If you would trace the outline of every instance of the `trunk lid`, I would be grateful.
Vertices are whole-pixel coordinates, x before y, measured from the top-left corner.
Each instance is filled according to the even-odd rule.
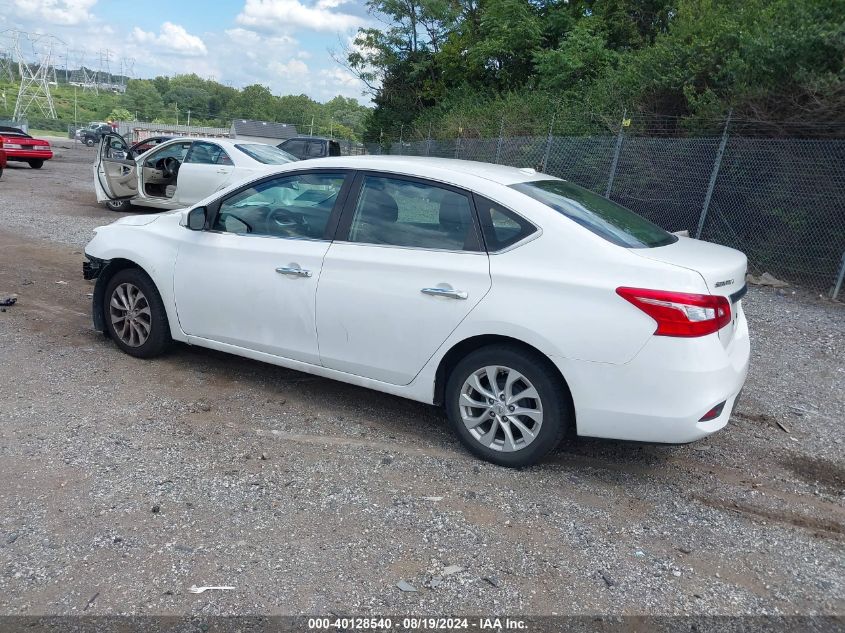
[[[732,323],[719,331],[720,340],[726,347],[733,338],[740,301],[745,293],[747,265],[747,258],[745,254],[735,249],[691,238],[680,236],[677,242],[669,245],[654,248],[628,249],[635,255],[697,272],[703,279],[711,295],[727,296],[731,303]]]

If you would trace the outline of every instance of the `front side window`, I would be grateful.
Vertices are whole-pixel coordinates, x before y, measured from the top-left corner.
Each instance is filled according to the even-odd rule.
[[[233,195],[222,203],[212,228],[217,231],[232,233],[291,238],[323,239],[328,221],[337,199],[345,178],[343,173],[305,173],[279,177],[258,183]]]
[[[312,141],[308,143],[307,150],[307,158],[317,158],[323,156],[323,143],[319,141]]]
[[[630,210],[600,195],[566,181],[558,180],[542,180],[511,185],[515,189],[541,202],[597,235],[617,245],[629,248],[649,248],[667,245],[675,242],[678,238]]]
[[[349,242],[459,251],[480,251],[480,243],[473,219],[472,209],[467,195],[431,184],[386,177],[365,176],[350,227]]]
[[[303,139],[292,139],[286,141],[281,144],[280,149],[298,158],[301,158],[305,156],[305,151],[306,141]]]
[[[232,161],[223,149],[218,145],[214,143],[204,142],[194,142],[190,150],[185,159],[185,163],[194,164],[219,165],[232,165]]]
[[[157,162],[165,158],[172,157],[177,159],[180,163],[183,162],[191,146],[191,142],[176,142],[156,150],[146,159],[145,164],[150,167],[155,167]]]

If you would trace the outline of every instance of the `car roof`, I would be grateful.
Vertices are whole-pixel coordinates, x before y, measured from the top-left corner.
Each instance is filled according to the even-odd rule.
[[[455,159],[389,155],[361,155],[357,156],[344,156],[313,159],[307,161],[308,166],[319,167],[332,167],[382,171],[421,177],[428,177],[446,181],[453,180],[456,173],[468,176],[481,178],[504,185],[510,185],[530,181],[556,178],[529,167],[520,168],[481,162]]]
[[[316,136],[301,135],[292,137],[283,141],[284,142],[295,140],[316,140],[323,141],[338,142],[334,139],[329,139],[328,137]]]

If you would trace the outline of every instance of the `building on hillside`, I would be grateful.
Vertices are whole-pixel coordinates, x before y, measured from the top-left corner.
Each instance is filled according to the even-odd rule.
[[[239,119],[235,119],[232,123],[230,137],[234,139],[277,145],[286,139],[294,137],[298,135],[296,126],[291,124]]]

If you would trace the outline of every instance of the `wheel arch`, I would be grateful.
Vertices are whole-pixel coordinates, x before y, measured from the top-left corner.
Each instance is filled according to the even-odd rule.
[[[152,281],[152,277],[146,269],[136,262],[125,258],[115,258],[108,261],[101,271],[97,278],[92,299],[92,314],[95,329],[108,335],[108,329],[106,328],[105,319],[104,302],[105,290],[112,277],[121,270],[136,268],[145,273]]]
[[[455,344],[441,359],[435,374],[434,394],[433,403],[439,406],[444,404],[446,386],[451,370],[467,355],[479,349],[495,344],[506,344],[522,348],[538,356],[546,361],[547,365],[564,387],[567,395],[571,418],[573,422],[573,429],[577,427],[573,397],[568,382],[552,359],[541,350],[534,346],[516,338],[502,335],[485,334],[469,337]]]

